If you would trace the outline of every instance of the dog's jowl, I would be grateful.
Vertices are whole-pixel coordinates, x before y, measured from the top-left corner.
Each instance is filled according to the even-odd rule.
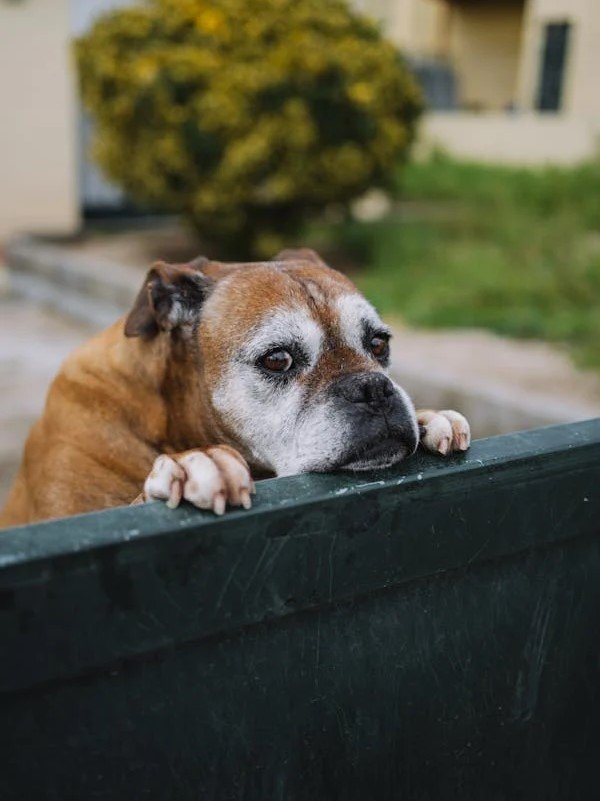
[[[129,315],[83,346],[69,358],[51,386],[44,413],[29,435],[23,460],[0,524],[9,525],[157,498],[174,507],[183,498],[198,506],[222,514],[228,505],[250,507],[254,485],[252,476],[385,468],[414,453],[420,440],[426,448],[443,455],[469,447],[469,423],[457,412],[416,411],[405,391],[387,376],[391,332],[347,278],[327,266],[313,251],[285,251],[269,262],[229,264],[200,259],[185,265],[156,264],[150,271]]]

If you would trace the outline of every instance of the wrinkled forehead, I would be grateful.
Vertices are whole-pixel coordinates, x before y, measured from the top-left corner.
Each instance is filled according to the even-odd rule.
[[[271,346],[300,343],[316,358],[326,341],[361,350],[365,329],[370,328],[384,328],[376,311],[345,276],[328,269],[307,267],[302,269],[268,267],[250,268],[228,277],[218,285],[205,309],[202,326],[211,331],[218,330],[232,346],[258,356]]]

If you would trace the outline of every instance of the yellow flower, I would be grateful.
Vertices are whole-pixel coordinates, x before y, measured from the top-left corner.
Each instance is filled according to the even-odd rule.
[[[134,73],[139,82],[147,84],[152,82],[158,71],[158,65],[155,59],[149,56],[142,56],[133,62],[133,67]]]
[[[363,81],[352,84],[347,91],[350,98],[359,105],[367,105],[372,101],[374,94],[373,85]]]
[[[197,29],[205,33],[214,34],[220,32],[226,27],[226,23],[224,15],[215,9],[210,9],[206,8],[198,12],[195,18],[195,22]]]

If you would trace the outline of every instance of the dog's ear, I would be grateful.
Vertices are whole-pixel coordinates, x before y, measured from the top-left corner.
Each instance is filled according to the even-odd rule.
[[[214,281],[202,272],[203,260],[198,259],[187,265],[170,265],[160,262],[156,263],[149,272],[128,316],[125,325],[125,336],[130,337],[138,336],[148,339],[158,334],[160,330],[172,330],[181,326],[193,324],[199,315],[202,304],[209,293]]]
[[[281,251],[274,257],[273,261],[308,261],[318,266],[323,267],[327,266],[323,259],[312,249],[304,247],[305,248],[295,248],[285,249]]]

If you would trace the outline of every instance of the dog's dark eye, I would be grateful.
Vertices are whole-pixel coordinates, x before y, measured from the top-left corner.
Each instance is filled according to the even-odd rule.
[[[389,355],[389,339],[384,335],[374,335],[369,342],[369,349],[375,358],[380,359],[386,359]]]
[[[264,355],[260,360],[260,365],[265,369],[271,372],[280,373],[286,373],[293,365],[293,358],[286,350],[274,350]]]

